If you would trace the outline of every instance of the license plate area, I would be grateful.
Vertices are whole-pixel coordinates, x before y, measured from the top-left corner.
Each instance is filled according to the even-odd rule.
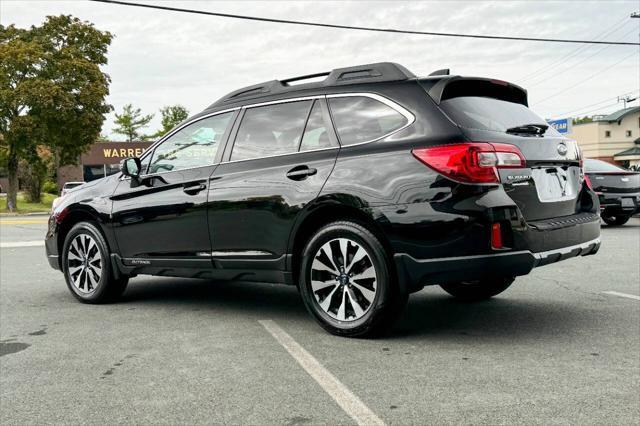
[[[531,171],[538,197],[541,202],[556,202],[570,200],[576,198],[578,191],[578,186],[580,181],[578,167],[572,167],[568,168],[560,167],[541,167],[539,168],[533,168]]]
[[[635,208],[635,204],[632,198],[622,198],[621,200],[621,204],[622,208],[627,208],[631,209]]]

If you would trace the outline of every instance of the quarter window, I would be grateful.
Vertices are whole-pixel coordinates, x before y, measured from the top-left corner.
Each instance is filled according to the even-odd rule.
[[[231,160],[243,160],[297,152],[302,138],[306,120],[313,102],[312,100],[269,105],[260,107],[248,108],[245,112],[232,151]]]
[[[344,97],[330,98],[329,103],[333,119],[342,145],[350,145],[375,140],[391,133],[406,125],[407,119],[397,111],[384,103],[368,97],[352,96]]]
[[[300,151],[305,151],[328,148],[335,146],[331,141],[322,115],[322,109],[320,101],[316,100],[313,106],[306,125],[300,148]]]
[[[233,112],[229,112],[200,120],[183,128],[171,136],[154,150],[149,167],[148,173],[152,174],[161,172],[172,171],[203,166],[213,164],[217,151],[230,122]]]

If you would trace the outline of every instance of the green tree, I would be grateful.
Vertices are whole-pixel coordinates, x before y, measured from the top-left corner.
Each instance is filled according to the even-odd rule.
[[[7,204],[8,210],[15,210],[18,187],[18,171],[20,159],[34,165],[34,169],[41,170],[41,162],[37,161],[40,147],[44,147],[54,154],[56,166],[77,163],[80,154],[88,148],[97,138],[106,114],[112,109],[105,101],[110,80],[109,76],[100,70],[100,66],[107,63],[106,53],[112,38],[111,33],[98,30],[91,24],[68,15],[48,16],[41,26],[33,26],[28,29],[0,25],[0,158],[7,169],[9,181]]]
[[[573,119],[573,124],[582,124],[589,123],[593,122],[593,118],[589,116],[583,116],[585,117]]]
[[[140,130],[148,126],[149,122],[153,119],[154,114],[146,115],[142,115],[140,107],[135,109],[131,104],[125,105],[121,114],[115,113],[115,124],[118,126],[112,131],[115,133],[125,135],[129,143],[135,140],[145,140],[151,137],[141,133]]]
[[[162,128],[153,136],[158,138],[169,132],[172,129],[180,123],[187,119],[189,114],[188,110],[182,105],[165,106],[160,110],[162,117],[161,122]]]

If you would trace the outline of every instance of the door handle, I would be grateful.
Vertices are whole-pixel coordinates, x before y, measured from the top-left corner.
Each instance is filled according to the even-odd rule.
[[[198,183],[200,184],[185,185],[182,191],[189,195],[194,195],[205,189],[206,189],[206,185],[203,183]]]
[[[317,174],[317,169],[313,168],[308,168],[310,167],[306,166],[297,166],[288,171],[286,175],[289,179],[296,180],[303,180],[310,176]]]

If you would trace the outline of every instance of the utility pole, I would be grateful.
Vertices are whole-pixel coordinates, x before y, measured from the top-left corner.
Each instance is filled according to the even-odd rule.
[[[623,109],[626,109],[626,104],[634,101],[639,98],[638,97],[634,97],[628,96],[622,97],[618,96],[617,98],[617,102],[623,101]]]

